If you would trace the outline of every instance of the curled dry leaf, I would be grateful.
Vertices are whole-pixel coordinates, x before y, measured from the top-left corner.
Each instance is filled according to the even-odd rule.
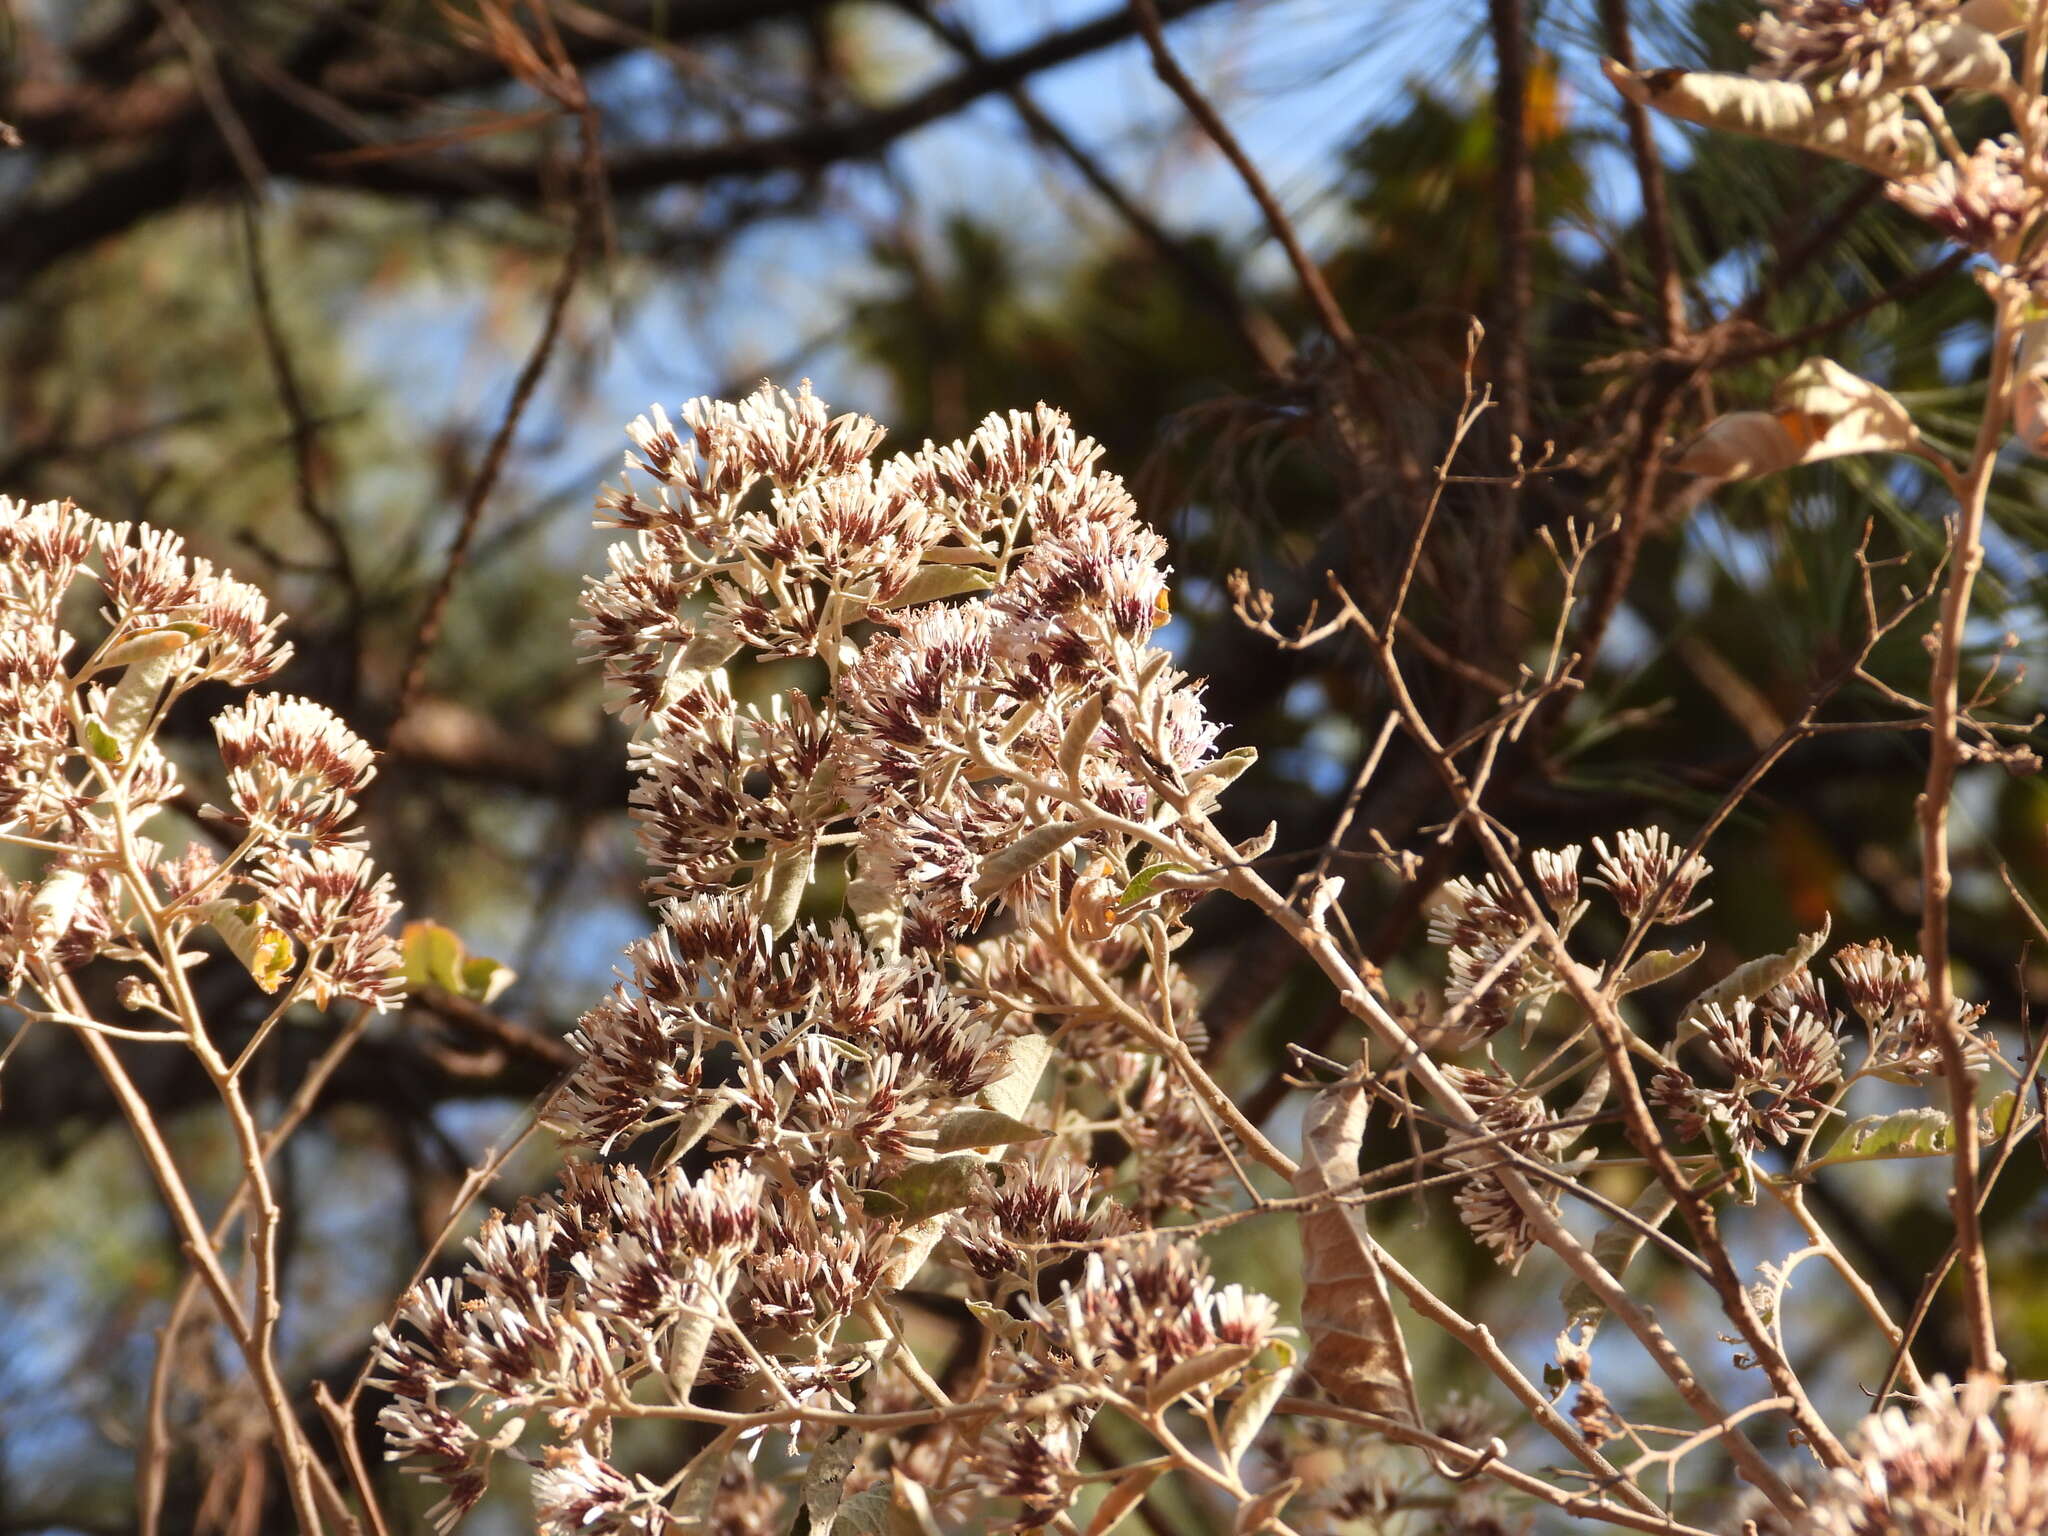
[[[1912,452],[1921,440],[1908,411],[1892,394],[1828,359],[1815,357],[1786,376],[1774,390],[1772,410],[1735,412],[1717,419],[1679,454],[1673,466],[1681,472],[1724,480],[1748,478],[1830,458],[1873,452]]]
[[[1419,1421],[1411,1366],[1403,1335],[1391,1304],[1376,1243],[1369,1232],[1362,1207],[1331,1200],[1306,1209],[1301,1218],[1304,1290],[1300,1312],[1309,1347],[1306,1373],[1337,1403],[1396,1418]],[[1310,1198],[1348,1189],[1356,1183],[1369,1103],[1362,1081],[1351,1079],[1320,1092],[1308,1111],[1303,1129],[1304,1158],[1293,1180],[1297,1194]]]
[[[1667,69],[1636,71],[1606,59],[1602,68],[1610,82],[1628,99],[1680,120],[1802,148],[1851,162],[1885,177],[1911,176],[1931,170],[1940,158],[1933,136],[1925,125],[1906,117],[1894,97],[1839,103],[1824,103],[1803,85],[1740,75]]]

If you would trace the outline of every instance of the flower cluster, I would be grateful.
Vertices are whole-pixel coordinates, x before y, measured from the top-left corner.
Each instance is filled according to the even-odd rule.
[[[976,1499],[1014,1500],[1028,1518],[1049,1519],[1075,1497],[1080,1435],[1096,1401],[1222,1392],[1277,1328],[1270,1302],[1211,1282],[1191,1245],[1127,1245],[1163,1214],[1212,1201],[1232,1154],[1153,1047],[1202,1039],[1194,995],[1172,960],[1189,892],[1160,874],[1181,818],[1244,765],[1218,755],[1196,688],[1151,641],[1168,610],[1162,545],[1089,443],[1052,410],[990,418],[969,441],[875,461],[880,428],[798,393],[765,389],[739,405],[703,400],[635,422],[625,484],[600,499],[600,521],[627,534],[588,593],[583,637],[635,732],[633,808],[661,919],[572,1037],[582,1060],[548,1107],[549,1122],[594,1161],[569,1164],[559,1193],[491,1221],[460,1285],[423,1285],[380,1345],[390,1452],[445,1487],[444,1524],[475,1504],[493,1454],[533,1458],[543,1528],[566,1532],[657,1530],[677,1493],[611,1458],[611,1424],[645,1404],[904,1412],[935,1400],[891,1321],[890,1298],[928,1268],[973,1304],[989,1335],[969,1390],[1033,1404],[995,1423],[941,1422],[893,1444],[896,1469],[951,1470],[947,1510],[986,1526]],[[333,778],[310,766],[284,789],[249,793],[306,819]],[[808,685],[770,693],[747,660],[808,667]],[[819,1432],[795,1422],[790,1447],[819,1448]]]
[[[397,999],[397,951],[389,933],[397,905],[350,830],[357,795],[373,774],[371,750],[325,707],[302,699],[258,692],[219,711],[214,722],[229,804],[202,822],[225,837],[220,853],[188,828],[183,849],[171,853],[147,831],[185,787],[180,771],[156,739],[173,704],[205,682],[248,688],[272,676],[290,656],[261,592],[189,554],[174,533],[99,520],[68,503],[26,504],[0,497],[0,839],[28,849],[43,863],[41,878],[0,889],[0,971],[30,1011],[62,1012],[67,973],[112,950],[131,968],[117,989],[127,1007],[164,1014],[189,1033],[183,974],[205,957],[194,937],[205,929],[284,1005],[344,997],[387,1008]],[[89,648],[65,626],[95,609],[96,636]]]
[[[1447,1161],[1454,1167],[1482,1169],[1501,1160],[1506,1147],[1546,1160],[1563,1150],[1566,1134],[1554,1128],[1554,1119],[1537,1096],[1517,1091],[1513,1081],[1498,1071],[1449,1066],[1446,1074],[1476,1111],[1487,1134],[1501,1138],[1500,1145],[1453,1155]],[[1527,1215],[1493,1173],[1481,1172],[1461,1185],[1453,1199],[1461,1221],[1501,1264],[1516,1270],[1535,1243]],[[1544,1188],[1544,1198],[1555,1208],[1560,1200],[1555,1188]]]
[[[1888,941],[1881,939],[1868,943],[1843,945],[1830,960],[1842,982],[1846,1000],[1869,1032],[1868,1072],[1888,1080],[1912,1083],[1940,1073],[1943,1059],[1938,1032],[1927,1008],[1925,959],[1896,952]],[[1955,1003],[1967,1058],[1975,1068],[1989,1063],[1990,1047],[1974,1027],[1985,1011],[1982,1005]]]
[[[1853,1466],[1837,1471],[1805,1513],[1805,1528],[1822,1536],[1933,1536],[1940,1532],[1965,1531],[1988,1536],[2028,1536],[2048,1530],[2048,1386],[2032,1382],[2004,1389],[1992,1378],[1979,1376],[1958,1389],[1936,1377],[1913,1410],[1888,1407],[1867,1419],[1858,1432],[1860,1454]]]
[[[1624,918],[1633,923],[1677,924],[1705,912],[1708,903],[1690,906],[1694,889],[1712,870],[1703,858],[1676,850],[1665,830],[1655,828],[1626,830],[1617,835],[1612,851],[1598,836],[1592,842],[1598,859],[1597,873],[1590,882],[1605,888]]]
[[[1678,1046],[1652,1084],[1653,1097],[1671,1112],[1676,1130],[1687,1141],[1704,1136],[1710,1124],[1723,1128],[1742,1153],[1754,1152],[1765,1139],[1781,1147],[1810,1124],[1828,1090],[1843,1077],[1843,1054],[1836,1021],[1795,1004],[1781,1010],[1743,998],[1728,1006],[1710,1002],[1697,1015],[1695,1039],[1716,1081],[1703,1083],[1677,1062]]]
[[[1771,0],[1770,9],[1747,30],[1758,57],[1755,73],[1766,78],[1826,85],[1832,93],[1846,98],[1871,95],[1883,90],[1916,45],[1924,46],[1932,29],[1955,14],[1957,0]]]
[[[1235,1370],[1274,1338],[1279,1320],[1271,1300],[1238,1286],[1216,1287],[1197,1248],[1156,1234],[1109,1255],[1090,1254],[1083,1277],[1051,1305],[1026,1300],[1024,1310],[1081,1380],[1099,1379],[1122,1395],[1156,1404],[1193,1394],[1208,1402]]]
[[[1515,904],[1497,875],[1477,881],[1461,876],[1447,883],[1438,894],[1429,920],[1429,941],[1447,950],[1445,1004],[1481,1036],[1492,1035],[1525,1015],[1533,1019],[1562,986],[1536,942],[1531,916]],[[1560,884],[1564,878],[1560,866],[1546,864]],[[1575,895],[1576,870],[1569,877]]]
[[[1933,225],[1954,242],[1982,252],[2003,252],[2023,227],[2036,202],[2025,176],[2023,151],[2014,136],[2006,135],[1982,140],[1960,168],[1947,161],[1925,175],[1887,184],[1886,194],[1904,208]]]

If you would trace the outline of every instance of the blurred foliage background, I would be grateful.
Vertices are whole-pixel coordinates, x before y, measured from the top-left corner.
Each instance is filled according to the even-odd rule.
[[[968,432],[985,411],[1054,401],[1102,443],[1176,547],[1175,644],[1257,767],[1228,802],[1244,835],[1275,820],[1282,854],[1319,845],[1386,711],[1375,673],[1345,646],[1279,653],[1229,614],[1227,574],[1248,566],[1298,620],[1333,571],[1361,593],[1383,588],[1406,548],[1461,406],[1470,319],[1489,326],[1474,375],[1497,399],[1465,447],[1421,572],[1408,658],[1418,697],[1447,734],[1478,720],[1559,625],[1559,584],[1539,531],[1610,525],[1564,624],[1585,688],[1544,713],[1495,769],[1488,803],[1529,847],[1655,822],[1687,836],[1861,640],[1860,539],[1895,586],[1927,580],[1945,506],[1931,477],[1890,460],[1847,460],[1704,497],[1658,469],[1668,443],[1820,351],[1899,392],[1939,442],[1971,431],[1987,313],[1969,273],[1853,170],[1765,146],[1631,123],[1597,74],[1600,55],[1739,68],[1741,7],[1714,0],[1161,0],[1169,39],[1271,180],[1356,334],[1342,345],[1314,313],[1239,181],[1152,73],[1131,12],[1112,0],[16,0],[0,10],[0,219],[0,490],[166,525],[280,596],[299,655],[281,685],[333,704],[382,749],[372,832],[408,903],[520,973],[491,1011],[416,1007],[373,1028],[286,1157],[289,1359],[298,1382],[346,1378],[470,1165],[560,1069],[564,1035],[647,918],[625,807],[623,747],[569,641],[580,579],[602,559],[587,508],[646,406],[809,376],[832,404],[877,414],[904,444]],[[45,1031],[0,1076],[0,1531],[128,1529],[132,1438],[180,1255],[101,1086],[71,1042]],[[1713,845],[1712,911],[1692,926],[1717,972],[1833,915],[1836,936],[1912,939],[1918,904],[1910,815],[1925,756],[1913,731],[1819,735],[1777,765]],[[1957,943],[1964,991],[2013,1032],[2044,975],[1996,872],[2048,896],[2048,802],[2038,780],[1977,767],[1961,786]],[[1355,1055],[1358,1043],[1316,978],[1244,914],[1202,911],[1196,944],[1215,1059],[1287,1138],[1284,1043]],[[1433,886],[1471,863],[1426,765],[1394,748],[1345,843],[1348,917],[1399,993],[1429,981],[1420,915]],[[178,1528],[257,1530],[276,1520],[257,1419],[201,1334],[178,1341]],[[1948,1240],[1938,1171],[1891,1163],[1821,1193],[1823,1215],[1899,1314]],[[1977,645],[2039,648],[2048,511],[2033,465],[2002,473]],[[1413,1264],[1540,1359],[1550,1346],[1512,1299],[1559,1276],[1496,1271],[1440,1204],[1380,1217]],[[1848,1411],[1882,1373],[1838,1292],[1817,1279],[1797,1290],[1799,1363]],[[198,1075],[138,1052],[135,1065],[190,1161],[233,1173]],[[1988,1215],[2000,1263],[2041,1280],[2041,1178],[2029,1152]],[[1725,1364],[1695,1290],[1646,1261],[1634,1273],[1679,1333]],[[2017,1369],[2048,1372],[2047,1291],[2023,1284],[2002,1297]],[[1270,1231],[1223,1245],[1224,1268],[1284,1297],[1293,1255]],[[1926,665],[1911,623],[1880,647],[1872,669],[1911,690]],[[277,1059],[280,1091],[335,1025],[309,1016]],[[1922,1363],[1957,1371],[1955,1320],[1937,1306]],[[452,568],[445,620],[405,698],[424,619]],[[508,1166],[495,1200],[546,1180],[540,1147]],[[1871,689],[1849,688],[1827,719],[1895,716]],[[1511,435],[1550,467],[1511,485]],[[1420,857],[1408,877],[1372,856],[1374,836]],[[519,1528],[515,1488],[475,1528]],[[1424,1380],[1467,1387],[1465,1361],[1440,1359]],[[1998,707],[2023,721],[2039,701],[2029,680]],[[257,998],[220,995],[221,1018],[259,1017]]]

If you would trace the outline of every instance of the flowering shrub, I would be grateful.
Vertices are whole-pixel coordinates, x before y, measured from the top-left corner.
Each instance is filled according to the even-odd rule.
[[[1601,1320],[1618,1315],[1781,1519],[1830,1494],[1764,1458],[1741,1425],[1758,1410],[1785,1414],[1827,1466],[1851,1465],[1785,1357],[1778,1306],[1799,1256],[1848,1264],[1826,1241],[1744,1282],[1716,1233],[1714,1206],[1770,1194],[1805,1221],[1803,1186],[1835,1164],[1947,1152],[1954,1123],[1934,1108],[1846,1120],[1858,1083],[1940,1084],[1950,1033],[1974,1075],[1998,1062],[1970,1007],[1933,1023],[1924,963],[1874,943],[1841,946],[1832,960],[1866,1040],[1852,1052],[1816,964],[1826,932],[1736,969],[1683,1008],[1675,1038],[1652,1046],[1617,1005],[1700,958],[1641,944],[1705,910],[1710,862],[1655,828],[1545,851],[1445,884],[1429,926],[1447,975],[1439,1005],[1419,1013],[1389,996],[1332,919],[1337,880],[1313,874],[1284,896],[1259,874],[1267,839],[1231,846],[1209,813],[1249,753],[1219,753],[1197,691],[1152,641],[1168,609],[1160,541],[1057,413],[991,418],[969,442],[873,462],[880,429],[798,392],[637,421],[627,482],[601,502],[606,524],[629,533],[588,595],[585,634],[635,735],[635,809],[662,921],[574,1037],[583,1059],[547,1105],[547,1120],[581,1150],[555,1194],[489,1221],[464,1278],[416,1289],[379,1346],[391,1452],[445,1487],[444,1525],[480,1499],[494,1455],[533,1458],[544,1530],[758,1529],[795,1499],[814,1528],[1058,1526],[1093,1483],[1100,1530],[1173,1466],[1238,1503],[1240,1529],[1322,1529],[1442,1503],[1382,1452],[1337,1471],[1317,1451],[1363,1432],[1427,1451],[1429,1471],[1461,1482],[1486,1472],[1579,1516],[1680,1531],[1638,1485],[1655,1452],[1619,1467],[1601,1446],[1637,1432],[1588,1369]],[[1317,1097],[1296,1160],[1246,1117],[1203,1068],[1199,996],[1173,962],[1193,900],[1220,888],[1263,907],[1335,980],[1377,1057],[1434,1096],[1427,1116],[1372,1075],[1344,1074]],[[1548,1248],[1570,1272],[1548,1391],[1392,1258],[1363,1221],[1362,1133],[1375,1096],[1429,1124],[1460,1221],[1505,1266]],[[1467,1344],[1600,1486],[1576,1491],[1517,1472],[1471,1406],[1425,1402],[1391,1289]],[[1777,1397],[1729,1411],[1621,1280],[1646,1240],[1681,1254],[1712,1287]],[[1275,1210],[1256,1168],[1292,1183],[1306,1287],[1296,1325],[1268,1299],[1213,1279],[1197,1238],[1231,1211]],[[1592,1193],[1605,1154],[1586,1139],[1616,1101],[1658,1170],[1631,1211]],[[613,1460],[624,1420],[694,1420],[711,1438],[661,1480]],[[936,1371],[921,1358],[906,1299],[964,1302],[968,1337]],[[1082,1464],[1093,1420],[1108,1411],[1144,1426],[1160,1453],[1108,1471]],[[764,694],[750,668],[799,658],[814,665],[814,688]],[[1574,1196],[1609,1214],[1591,1244],[1565,1218]],[[1619,953],[1579,957],[1587,928],[1625,932]],[[1504,733],[1545,686],[1533,677],[1492,728]],[[1245,616],[1279,640],[1262,598],[1241,587]],[[1492,1517],[1464,1491],[1447,1530]],[[1660,1231],[1683,1207],[1698,1254]],[[2011,1096],[1982,1112],[1988,1131],[2013,1124]],[[1339,622],[1377,629],[1348,597]]]

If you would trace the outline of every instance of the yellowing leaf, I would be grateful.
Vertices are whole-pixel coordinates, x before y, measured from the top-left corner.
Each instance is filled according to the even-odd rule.
[[[401,934],[402,976],[410,989],[432,986],[451,992],[461,992],[460,969],[464,955],[463,943],[452,930],[437,922],[419,920],[406,923]]]
[[[239,904],[224,903],[211,915],[212,924],[236,957],[245,965],[259,989],[268,994],[277,992],[289,976],[296,962],[291,938],[271,920],[261,902]]]
[[[1800,462],[1801,446],[1776,412],[1746,411],[1727,414],[1713,421],[1671,462],[1678,472],[1718,479],[1745,479],[1789,468]]]
[[[401,977],[412,991],[432,986],[483,1006],[490,1006],[516,978],[516,972],[491,957],[469,955],[460,937],[444,925],[429,920],[408,921],[401,934]]]

